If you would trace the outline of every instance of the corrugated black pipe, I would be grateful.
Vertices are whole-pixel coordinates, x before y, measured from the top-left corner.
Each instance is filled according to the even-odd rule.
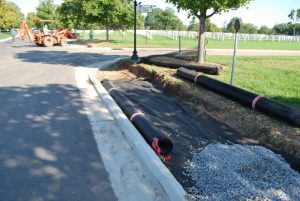
[[[113,83],[107,80],[104,80],[101,82],[103,86],[118,104],[124,113],[127,117],[134,125],[139,131],[142,135],[146,141],[154,150],[157,154],[166,157],[170,154],[173,148],[173,144],[171,140],[166,136],[149,121],[141,111],[137,109],[131,101],[124,95],[122,91],[116,88]]]
[[[183,78],[187,79],[207,88],[219,93],[229,98],[237,101],[256,110],[260,111],[277,118],[288,122],[299,127],[300,125],[300,110],[277,102],[260,96],[251,92],[242,89],[216,80],[195,72],[189,70],[184,68],[178,68],[177,71],[177,75]]]

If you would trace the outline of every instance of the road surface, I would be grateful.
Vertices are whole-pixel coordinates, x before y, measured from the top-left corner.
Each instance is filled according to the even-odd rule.
[[[112,201],[117,199],[113,192],[109,179],[96,145],[91,129],[90,124],[83,107],[79,91],[76,85],[74,74],[74,67],[87,65],[93,63],[114,58],[119,55],[110,56],[86,52],[79,52],[78,50],[68,51],[61,47],[45,48],[37,47],[18,41],[14,45],[9,42],[0,43],[1,52],[0,57],[0,158],[0,201],[44,201],[48,200],[65,201],[92,201],[99,200]]]

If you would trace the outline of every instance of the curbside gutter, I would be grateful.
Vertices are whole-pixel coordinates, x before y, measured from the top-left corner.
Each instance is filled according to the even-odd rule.
[[[13,39],[10,37],[9,38],[3,39],[0,40],[0,44],[2,42],[8,41]]]
[[[0,44],[1,42],[5,42],[13,39],[11,38],[13,37],[7,37],[9,38],[2,39],[0,40]],[[15,39],[16,37],[16,39],[20,37],[16,36]]]
[[[149,146],[138,131],[127,118],[120,108],[117,104],[101,84],[95,77],[95,71],[91,71],[88,76],[100,98],[102,99],[104,103],[115,118],[117,123],[123,131],[124,135],[128,142],[136,153],[142,163],[146,168],[151,175],[157,180],[171,201],[187,201],[187,194],[183,188],[170,172],[167,168]],[[97,66],[99,70],[110,67],[117,61],[121,59],[121,58],[106,62],[101,65],[102,66]]]

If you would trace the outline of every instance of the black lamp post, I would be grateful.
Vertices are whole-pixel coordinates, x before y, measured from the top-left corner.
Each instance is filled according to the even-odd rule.
[[[138,1],[134,0],[134,47],[133,54],[131,58],[133,60],[138,60],[139,58],[137,54],[136,45],[136,12],[137,2]]]

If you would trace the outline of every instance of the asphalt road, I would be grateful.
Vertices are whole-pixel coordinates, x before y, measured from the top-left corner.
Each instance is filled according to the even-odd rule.
[[[119,55],[106,55],[65,49],[61,47],[45,48],[37,47],[18,41],[14,44],[7,42],[0,43],[0,154],[0,201],[46,201],[50,200],[61,201],[73,201],[118,200],[114,194],[100,155],[93,137],[89,121],[84,110],[79,91],[76,85],[74,74],[76,66],[85,66],[89,64],[114,58]]]

